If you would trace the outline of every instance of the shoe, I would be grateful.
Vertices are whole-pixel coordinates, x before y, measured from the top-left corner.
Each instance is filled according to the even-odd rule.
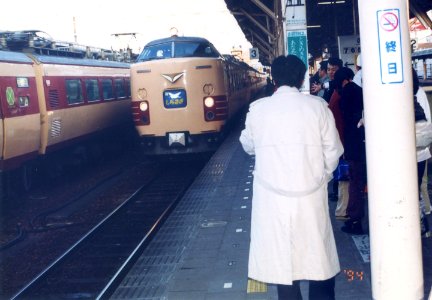
[[[345,216],[336,216],[336,219],[340,221],[346,221],[350,220],[350,217],[347,215],[343,215]]]
[[[345,225],[341,227],[341,230],[346,233],[356,235],[363,235],[364,233],[363,229],[362,228],[361,221],[357,220],[359,221],[349,221],[345,222]]]

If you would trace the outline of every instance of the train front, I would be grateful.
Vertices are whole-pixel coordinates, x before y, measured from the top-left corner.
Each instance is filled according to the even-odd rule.
[[[224,74],[224,60],[211,43],[205,39],[192,37],[174,37],[154,41],[147,44],[136,62],[131,68],[132,109],[135,126],[141,139],[141,143],[146,154],[172,154],[202,152],[215,150],[220,140],[224,125],[229,116],[228,103],[225,86],[227,79]]]

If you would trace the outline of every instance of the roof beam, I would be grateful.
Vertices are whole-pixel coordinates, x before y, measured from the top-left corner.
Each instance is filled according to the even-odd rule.
[[[258,47],[259,51],[261,51],[265,53],[265,55],[266,53],[268,57],[268,61],[270,64],[274,57],[274,54],[258,42],[256,42],[256,46]]]
[[[251,30],[249,30],[250,35],[251,33],[252,39],[257,39],[260,43],[264,45],[268,48],[272,48],[272,45],[264,40],[264,39],[257,34]]]
[[[243,15],[247,17],[253,23],[264,32],[269,36],[270,36],[272,40],[275,40],[275,36],[266,28],[262,25],[254,18],[248,13],[243,9],[241,8],[239,9],[243,14]]]
[[[259,0],[251,0],[251,2],[252,2],[257,6],[265,13],[270,17],[276,22],[277,22],[277,18],[274,12],[271,10],[264,4]]]
[[[424,26],[429,28],[432,29],[432,22],[427,13],[420,8],[418,6],[414,1],[410,1],[409,4],[409,8],[411,11]]]

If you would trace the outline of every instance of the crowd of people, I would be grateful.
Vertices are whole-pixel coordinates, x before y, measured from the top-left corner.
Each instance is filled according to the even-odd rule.
[[[341,231],[355,235],[367,233],[362,226],[365,222],[365,207],[367,187],[365,132],[365,123],[363,117],[363,98],[361,60],[357,57],[356,72],[344,66],[341,59],[333,57],[320,63],[319,71],[310,79],[311,95],[300,92],[306,70],[304,63],[294,55],[277,57],[273,62],[271,72],[275,89],[269,88],[267,96],[252,103],[246,118],[245,127],[240,136],[240,141],[246,153],[255,156],[250,252],[249,257],[249,277],[259,281],[277,284],[279,299],[302,299],[299,286],[299,280],[309,280],[309,299],[335,299],[335,277],[340,271],[340,267],[330,217],[328,200],[337,201],[335,213],[337,219],[344,221]],[[417,150],[418,172],[422,236],[427,238],[430,234],[425,215],[430,213],[430,202],[427,190],[427,179],[426,160],[431,157],[429,146],[431,141],[427,139],[420,146],[418,137]],[[414,93],[413,97],[416,125],[416,131],[427,130],[432,132],[430,110],[426,96],[418,85],[418,77],[413,72]],[[328,185],[331,181],[334,195],[329,196]]]
[[[356,58],[355,73],[349,67],[343,67],[343,62],[338,58],[331,57],[328,61],[321,61],[319,70],[311,79],[311,94],[322,97],[328,103],[328,107],[332,111],[340,138],[344,146],[344,153],[340,159],[339,166],[334,173],[333,186],[334,194],[330,195],[329,199],[337,202],[335,214],[337,219],[345,221],[342,231],[352,234],[365,234],[362,224],[365,214],[364,210],[367,190],[366,169],[365,136],[363,114],[363,103],[361,57],[360,55]],[[427,237],[431,235],[426,217],[431,212],[429,195],[427,189],[427,166],[426,161],[430,156],[429,147],[417,148],[417,152],[419,179],[420,208],[422,237]],[[419,85],[417,74],[413,68],[413,86],[416,117],[416,126],[418,129],[420,120],[430,124],[431,120],[430,108],[425,92]],[[348,176],[342,176],[342,169],[347,164]],[[419,111],[425,112],[423,116],[419,118]],[[319,77],[319,83],[315,78]]]

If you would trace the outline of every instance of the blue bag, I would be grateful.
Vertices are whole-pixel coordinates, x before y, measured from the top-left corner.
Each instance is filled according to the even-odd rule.
[[[347,161],[343,159],[340,159],[339,163],[336,170],[335,169],[334,179],[337,181],[349,181],[349,166]]]

